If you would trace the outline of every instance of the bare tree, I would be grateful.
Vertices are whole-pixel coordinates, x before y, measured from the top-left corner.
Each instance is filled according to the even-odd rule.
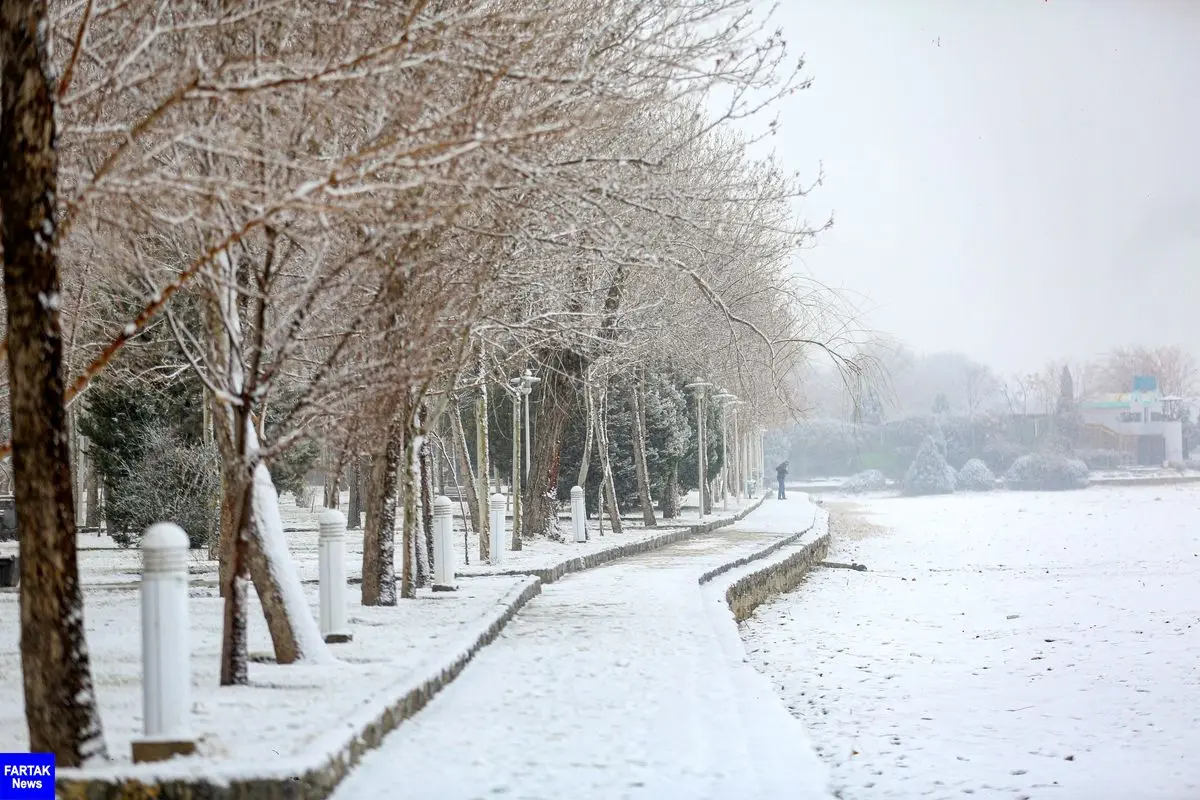
[[[76,557],[76,520],[68,437],[63,368],[63,344],[59,312],[62,302],[55,212],[59,165],[56,148],[55,83],[48,72],[47,44],[48,10],[45,0],[26,2],[6,0],[0,3],[0,174],[0,245],[3,250],[15,501],[20,520],[21,564],[21,657],[26,715],[31,751],[53,753],[59,767],[70,767],[107,756],[92,680],[84,629],[83,602]]]

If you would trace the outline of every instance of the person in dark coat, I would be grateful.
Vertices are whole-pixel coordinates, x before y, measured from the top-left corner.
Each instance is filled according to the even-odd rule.
[[[785,499],[785,481],[788,473],[789,461],[786,460],[776,467],[778,483],[778,499]]]

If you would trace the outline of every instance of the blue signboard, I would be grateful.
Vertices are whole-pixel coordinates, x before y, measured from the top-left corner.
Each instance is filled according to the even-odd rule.
[[[1154,376],[1134,376],[1133,383],[1133,392],[1157,392],[1157,378]]]
[[[53,753],[0,753],[0,800],[52,800],[55,796],[55,761]]]

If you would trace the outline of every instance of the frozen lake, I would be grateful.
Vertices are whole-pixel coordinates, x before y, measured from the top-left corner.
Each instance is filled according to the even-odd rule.
[[[871,571],[820,569],[795,592],[760,610],[742,629],[753,663],[771,677],[791,710],[805,722],[844,799],[981,797],[1139,800],[1200,798],[1200,486],[1104,487],[1065,493],[1000,492],[928,498],[826,498],[826,507],[854,512],[837,523],[832,561],[865,563]]]

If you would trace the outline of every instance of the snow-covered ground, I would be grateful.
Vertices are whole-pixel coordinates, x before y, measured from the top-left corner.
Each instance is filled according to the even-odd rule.
[[[723,646],[719,626],[734,626],[722,597],[707,597],[697,581],[703,572],[757,551],[810,525],[814,508],[804,495],[781,502],[772,500],[737,525],[648,554],[572,576],[548,586],[512,621],[498,640],[479,654],[462,675],[424,710],[389,736],[342,784],[334,797],[349,800],[400,795],[418,800],[502,796],[526,798],[674,798],[732,800],[822,797],[825,775],[801,731],[768,693],[754,693],[735,671],[745,668],[743,651]]]
[[[835,521],[834,561],[864,563],[871,571],[821,569],[790,595],[759,610],[742,631],[753,661],[773,682],[815,740],[844,798],[1056,797],[1073,800],[1183,800],[1200,797],[1200,487],[1191,484],[1148,487],[1094,487],[1082,492],[961,494],[931,498],[860,498],[840,506],[860,515]]]
[[[216,565],[203,550],[190,553],[193,732],[202,738],[191,771],[217,761],[244,766],[305,752],[318,737],[343,728],[364,709],[390,702],[433,670],[440,670],[499,615],[506,603],[530,581],[526,577],[473,576],[489,567],[476,565],[477,541],[472,535],[471,567],[458,538],[459,575],[468,574],[455,593],[420,592],[417,601],[403,601],[395,608],[362,608],[357,585],[349,587],[349,619],[354,641],[330,646],[337,664],[279,666],[272,663],[252,663],[250,688],[218,688],[222,603],[217,593]],[[141,734],[140,550],[115,547],[112,538],[83,533],[78,537],[80,570],[85,589],[85,620],[97,692],[110,753],[118,767],[130,759],[130,742]],[[20,666],[18,592],[0,589],[0,752],[27,749]],[[624,534],[597,536],[594,519],[589,542],[576,544],[539,540],[517,553],[506,553],[501,569],[550,568],[563,560],[665,533],[670,527],[647,531],[639,524],[628,525]],[[305,584],[306,599],[315,616],[318,600],[317,508],[298,507],[288,496],[279,503],[289,551]],[[270,637],[252,592],[250,651],[270,658]],[[362,534],[351,530],[346,541],[348,577],[361,576]],[[697,521],[693,505],[679,523],[693,526]],[[729,516],[717,513],[705,522]]]

